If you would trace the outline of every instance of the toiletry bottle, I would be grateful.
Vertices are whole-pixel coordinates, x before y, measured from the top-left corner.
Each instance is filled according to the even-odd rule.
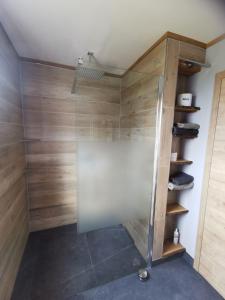
[[[179,242],[180,234],[178,228],[176,228],[174,232],[173,241],[174,244],[178,244]]]

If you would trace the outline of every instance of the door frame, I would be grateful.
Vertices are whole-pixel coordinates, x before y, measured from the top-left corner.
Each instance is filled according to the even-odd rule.
[[[202,245],[203,234],[204,232],[205,218],[207,203],[209,182],[211,167],[213,150],[215,137],[217,118],[221,91],[221,87],[222,81],[225,77],[225,71],[221,72],[217,73],[215,77],[214,90],[212,107],[210,124],[208,136],[207,148],[204,171],[205,169],[204,175],[202,191],[201,198],[201,202],[199,220],[196,249],[194,261],[194,268],[198,271],[199,269],[201,253]]]

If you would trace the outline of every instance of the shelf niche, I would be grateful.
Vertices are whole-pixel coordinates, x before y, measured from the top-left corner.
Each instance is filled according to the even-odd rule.
[[[189,62],[187,62],[183,60],[179,60],[178,73],[180,75],[187,76],[191,76],[195,74],[200,72],[201,70],[201,66],[199,65],[194,64]]]
[[[170,240],[168,240],[164,242],[164,245],[162,257],[164,258],[172,256],[176,254],[181,253],[185,251],[185,249],[180,243],[176,244],[175,244]]]
[[[183,214],[188,212],[189,210],[180,205],[181,204],[175,203],[171,203],[173,204],[168,204],[167,207],[167,215],[178,215]]]
[[[193,161],[184,159],[178,159],[175,161],[171,161],[171,163],[170,161],[171,165],[176,165],[177,166],[182,165],[180,166],[185,165],[189,165],[193,163]]]
[[[188,106],[175,106],[175,112],[179,112],[192,113],[196,112],[200,110],[200,107]]]

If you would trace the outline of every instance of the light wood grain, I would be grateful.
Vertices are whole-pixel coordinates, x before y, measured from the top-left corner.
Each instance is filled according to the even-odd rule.
[[[30,209],[30,225],[32,231],[39,230],[76,222],[77,208],[77,147],[81,141],[115,140],[119,137],[120,91],[121,79],[107,76],[100,80],[93,80],[79,79],[76,94],[71,94],[74,76],[74,70],[57,66],[31,62],[23,62],[22,67],[24,97],[23,101],[24,117],[24,133],[26,141],[27,178]]]
[[[167,203],[171,206],[172,197],[174,197],[174,192],[172,196],[168,195],[168,187],[169,174],[170,174],[176,171],[176,165],[170,163],[170,152],[178,152],[179,158],[183,156],[183,144],[181,140],[176,138],[172,138],[172,130],[173,123],[183,119],[182,112],[177,112],[174,115],[176,92],[182,92],[186,86],[186,80],[185,76],[179,74],[179,62],[178,57],[195,60],[204,63],[205,61],[205,49],[199,45],[193,44],[181,39],[178,42],[172,39],[168,41],[167,64],[165,79],[167,79],[165,83],[164,92],[164,99],[163,99],[165,107],[164,109],[163,124],[161,135],[162,135],[160,163],[157,182],[159,191],[156,203],[155,222],[153,255],[153,259],[158,259],[163,253],[164,241],[171,237],[176,226],[176,220],[171,213],[166,216],[165,212],[168,208]],[[180,207],[179,212],[185,212]]]
[[[164,74],[166,54],[166,42],[164,41],[151,51],[141,60],[136,64],[132,71],[127,72],[122,81],[121,106],[120,129],[120,133],[121,139],[132,140],[151,139],[152,143],[155,144],[156,111],[158,100],[158,94],[159,76]],[[128,221],[125,225],[133,239],[136,246],[147,261],[148,255],[149,219],[141,220],[134,220],[136,219]]]
[[[225,33],[219,36],[207,43],[207,48],[208,48],[225,39]]]
[[[181,35],[168,31],[167,31],[152,45],[151,46],[148,50],[131,65],[125,73],[124,75],[126,75],[129,71],[133,70],[136,65],[137,65],[147,56],[159,45],[165,40],[170,38],[174,40],[180,41],[196,46],[205,49],[207,46],[207,44],[197,40]]]
[[[25,167],[25,159],[24,146],[22,142],[23,138],[22,113],[21,108],[20,86],[19,75],[19,62],[18,57],[14,50],[3,29],[0,24],[0,299],[5,300],[10,299],[19,266],[27,239],[29,230],[28,225],[28,210],[26,196]]]
[[[180,51],[179,56],[182,58],[194,60],[199,62],[204,63],[205,61],[205,49],[201,47],[184,42],[181,41],[179,42],[180,46]]]
[[[178,243],[179,244],[174,244],[174,243],[170,241],[166,241],[168,242],[165,242],[162,256],[164,258],[175,255],[176,254],[180,253],[185,251],[185,249],[182,245]]]
[[[171,203],[173,204],[168,204],[167,207],[167,215],[177,215],[181,214],[189,212],[188,211],[188,209],[184,208],[184,207],[177,203]]]
[[[167,42],[166,67],[165,72],[165,78],[163,104],[163,112],[162,127],[160,141],[160,159],[158,168],[157,185],[156,195],[155,214],[154,230],[153,253],[153,261],[162,258],[164,239],[165,231],[166,213],[167,205],[168,185],[168,181],[170,166],[170,160],[172,141],[172,136],[171,129],[173,124],[175,100],[178,66],[179,46],[179,42],[175,40],[169,39]]]
[[[205,175],[203,187],[202,198],[201,211],[197,244],[195,262],[194,266],[210,283],[225,298],[225,287],[224,283],[225,273],[225,254],[224,250],[225,244],[225,203],[224,199],[225,185],[225,174],[224,170],[225,156],[225,137],[224,139],[225,125],[224,121],[225,119],[225,72],[217,74],[215,83],[213,109],[212,110],[211,124],[209,133],[208,146],[205,170]]]

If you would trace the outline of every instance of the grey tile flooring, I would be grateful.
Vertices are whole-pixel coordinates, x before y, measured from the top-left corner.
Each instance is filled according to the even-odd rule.
[[[151,271],[151,280],[144,282],[140,282],[137,277],[136,273],[119,279],[87,291],[83,292],[78,295],[69,298],[66,300],[137,300],[141,299],[154,300],[221,300],[223,299],[199,274],[181,257],[155,266]]]
[[[98,284],[100,285],[132,273],[145,266],[145,262],[144,261],[137,250],[133,245],[132,245],[127,247],[127,248],[96,265],[95,266],[95,270]]]
[[[133,300],[139,299],[160,300],[222,300],[223,298],[182,258],[174,259],[155,266],[151,271],[151,280],[144,282],[139,281],[136,271],[144,262],[125,229],[121,226],[117,226],[84,234],[78,235],[76,225],[67,225],[59,228],[37,232],[30,235],[17,278],[13,293],[12,300]]]
[[[110,257],[122,249],[126,248],[128,246],[133,245],[133,241],[132,240],[123,226],[114,226],[116,227],[112,227],[104,229],[97,230],[87,233],[87,238],[89,247],[91,254],[93,264],[96,264]]]
[[[12,299],[33,300],[46,299],[51,300],[66,299],[80,292],[108,282],[126,275],[132,272],[137,271],[139,267],[145,263],[130,237],[124,227],[120,225],[94,231],[87,234],[77,234],[77,228],[75,224],[54,229],[37,232],[30,235],[15,286]]]

